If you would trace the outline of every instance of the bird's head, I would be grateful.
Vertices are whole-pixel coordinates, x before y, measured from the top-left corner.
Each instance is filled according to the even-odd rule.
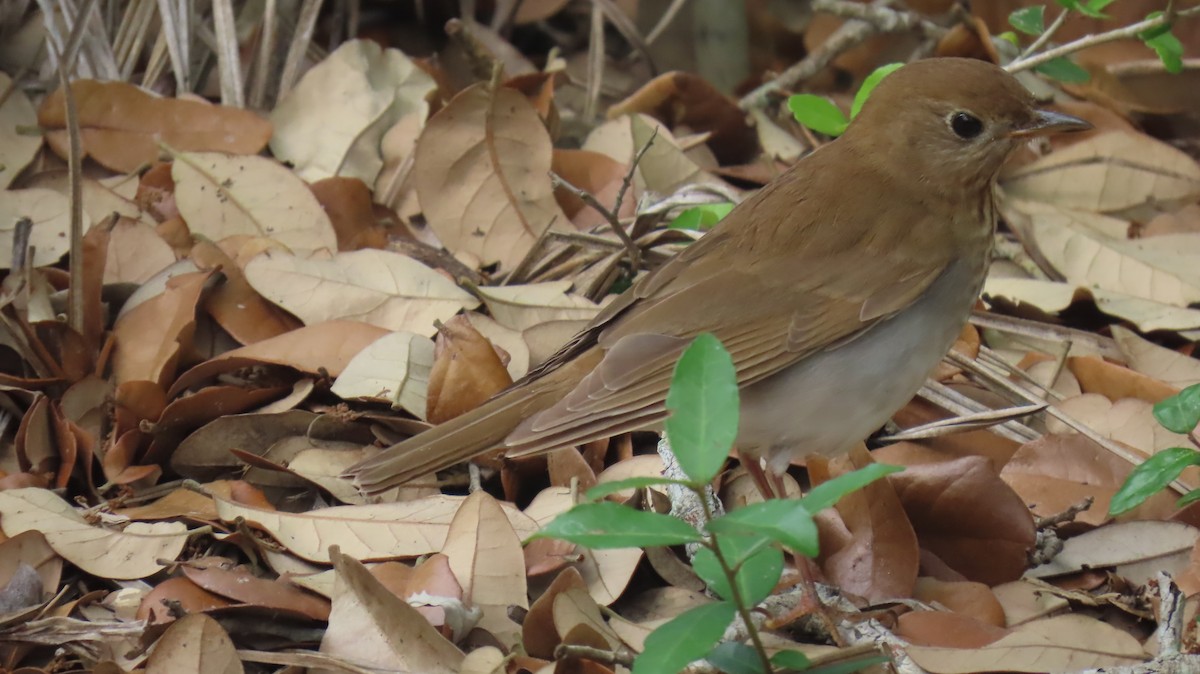
[[[1067,115],[1040,109],[1030,92],[1011,75],[989,62],[960,58],[935,58],[913,62],[888,75],[878,85],[844,136],[847,140],[888,153],[889,157],[878,159],[895,165],[917,181],[961,186],[969,190],[987,189],[1012,151],[1030,137],[1064,131],[1082,130],[1092,127],[1086,121]]]

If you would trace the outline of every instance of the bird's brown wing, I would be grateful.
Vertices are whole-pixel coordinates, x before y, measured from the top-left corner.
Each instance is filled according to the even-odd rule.
[[[879,259],[864,261],[862,250],[807,259],[803,254],[777,263],[776,267],[723,265],[718,269],[693,273],[659,282],[651,296],[639,298],[597,327],[594,340],[605,352],[601,361],[559,402],[521,422],[506,439],[509,456],[522,456],[581,443],[646,426],[666,417],[665,398],[677,357],[696,335],[708,331],[719,338],[731,354],[741,387],[759,381],[819,351],[845,343],[914,302],[950,263],[895,258],[882,251]]]

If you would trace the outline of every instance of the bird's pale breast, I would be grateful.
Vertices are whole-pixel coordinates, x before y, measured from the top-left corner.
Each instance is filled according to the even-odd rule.
[[[891,415],[911,398],[956,339],[979,292],[988,260],[960,258],[910,307],[870,329],[867,333],[837,348],[818,353],[742,391],[738,449],[766,457],[771,468],[782,472],[790,461],[813,453],[829,455],[843,452],[881,426]]]

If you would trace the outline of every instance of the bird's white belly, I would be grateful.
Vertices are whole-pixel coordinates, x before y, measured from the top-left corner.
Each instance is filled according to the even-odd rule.
[[[913,396],[958,336],[980,289],[978,262],[959,260],[931,285],[927,292],[906,310],[876,326],[863,335],[838,348],[815,354],[791,367],[742,390],[738,443],[739,450],[766,457],[772,469],[782,472],[793,457],[798,458],[814,453],[830,455],[843,452],[875,431]]]

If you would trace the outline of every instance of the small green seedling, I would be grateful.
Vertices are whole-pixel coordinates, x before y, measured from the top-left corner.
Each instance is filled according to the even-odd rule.
[[[1200,452],[1196,448],[1174,447],[1156,453],[1134,469],[1110,502],[1109,514],[1115,516],[1136,508],[1152,496],[1170,485],[1187,467],[1200,464]],[[1198,445],[1195,431],[1200,422],[1200,383],[1186,388],[1179,393],[1161,401],[1154,406],[1153,413],[1158,423],[1171,432],[1187,435],[1193,443]],[[1186,494],[1176,503],[1180,507],[1200,500],[1200,488]]]

